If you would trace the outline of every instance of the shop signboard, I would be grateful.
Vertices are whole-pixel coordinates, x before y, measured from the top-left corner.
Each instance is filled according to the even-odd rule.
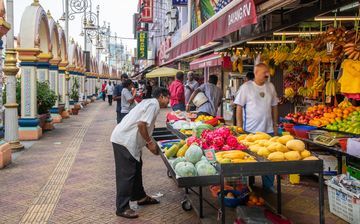
[[[188,2],[188,0],[172,0],[172,5],[175,6],[186,6]]]
[[[256,5],[255,5],[253,0],[244,0],[240,1],[234,0],[230,9],[226,9],[226,11],[220,15],[208,24],[200,29],[191,33],[188,38],[181,43],[177,45],[169,51],[170,57],[168,58],[172,59],[187,52],[191,51],[207,44],[213,41],[223,37],[229,34],[238,30],[243,27],[253,24],[257,23]]]
[[[154,0],[139,0],[139,2],[140,16],[139,21],[145,23],[152,23],[153,21],[153,6]]]
[[[147,47],[148,43],[148,36],[147,32],[141,31],[139,33],[138,31],[137,42],[137,56],[138,60],[146,60],[147,58],[148,51]]]

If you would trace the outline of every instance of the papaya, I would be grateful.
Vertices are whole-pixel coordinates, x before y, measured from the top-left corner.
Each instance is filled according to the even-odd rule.
[[[178,151],[176,155],[178,157],[184,157],[186,152],[189,147],[187,144],[184,144]]]

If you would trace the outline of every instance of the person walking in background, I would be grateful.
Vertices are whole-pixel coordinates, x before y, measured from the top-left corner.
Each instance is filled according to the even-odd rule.
[[[113,94],[114,90],[114,86],[110,80],[109,83],[106,87],[106,94],[107,92],[109,106],[112,106]]]
[[[190,97],[189,102],[186,106],[186,110],[190,112],[190,104],[199,92],[203,92],[204,94],[207,98],[207,102],[206,102],[197,109],[198,110],[200,115],[202,114],[206,115],[217,116],[218,107],[221,105],[223,95],[222,91],[217,85],[218,79],[217,75],[210,75],[209,78],[209,82],[203,84],[194,91]]]
[[[142,149],[146,146],[153,154],[158,155],[159,153],[159,148],[156,142],[151,137],[155,126],[155,122],[161,108],[166,108],[169,102],[169,93],[167,89],[163,88],[156,88],[153,93],[154,98],[144,100],[133,109],[130,112],[115,128],[112,133],[110,141],[112,142],[115,160],[116,184],[116,215],[126,218],[138,218],[138,214],[130,208],[129,201],[137,201],[138,205],[143,206],[155,204],[159,204],[159,201],[147,195],[144,190],[142,178],[142,161],[141,157],[142,153]]]
[[[278,134],[278,107],[277,109],[278,101],[277,94],[274,86],[268,79],[270,75],[268,66],[263,63],[255,65],[254,72],[255,76],[254,80],[245,82],[240,88],[234,102],[237,106],[236,115],[237,126],[242,127],[244,131],[253,133],[258,132],[263,132],[276,135]],[[275,193],[274,184],[274,176],[263,176],[262,179],[264,189]]]
[[[104,81],[103,85],[102,83],[101,93],[102,91],[102,97],[103,101],[105,101],[106,95],[106,93],[107,81]]]
[[[121,95],[121,111],[120,122],[130,111],[135,105],[135,100],[134,102],[136,91],[134,95],[134,93],[132,90],[134,87],[134,83],[130,80],[128,79],[123,82],[123,87]]]
[[[170,97],[170,104],[172,108],[173,111],[178,111],[176,110],[185,111],[185,94],[183,82],[184,80],[184,73],[180,71],[176,73],[176,79],[171,83],[169,87]]]
[[[194,73],[191,71],[189,71],[187,75],[187,81],[185,85],[185,104],[188,104],[189,102],[190,97],[193,92],[199,87],[199,83],[194,79]],[[189,110],[193,111],[197,108],[194,106],[189,108],[191,109]]]
[[[147,99],[152,97],[152,93],[153,85],[154,85],[152,81],[148,80],[146,83],[146,87],[145,96],[144,94],[143,99]]]
[[[128,79],[128,75],[125,73],[124,72],[121,76],[121,83],[115,86],[114,90],[113,99],[114,100],[117,102],[116,110],[117,116],[117,124],[120,123],[121,119],[121,95],[123,87],[123,85],[124,81]]]

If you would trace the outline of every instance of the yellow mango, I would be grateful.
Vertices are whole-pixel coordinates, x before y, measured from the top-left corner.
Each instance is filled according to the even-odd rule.
[[[311,152],[307,150],[305,150],[301,152],[301,157],[304,158],[311,156]]]
[[[303,159],[304,160],[318,160],[318,158],[314,156],[310,156]]]
[[[268,157],[270,153],[267,149],[268,148],[263,147],[259,148],[259,149],[257,153],[259,155],[266,158],[267,157]]]
[[[286,147],[291,150],[298,151],[300,152],[305,150],[305,145],[303,141],[295,139],[291,140],[290,140],[286,143]]]
[[[280,152],[272,152],[272,154],[271,152],[267,158],[268,160],[275,161],[283,161],[285,160],[284,153]]]
[[[277,142],[277,141],[279,137],[280,136],[275,136],[270,139],[268,140],[271,142]]]
[[[301,156],[299,152],[297,151],[290,151],[285,153],[284,152],[285,159],[288,160],[292,161],[295,160],[300,160],[301,158]]]
[[[286,145],[287,142],[294,139],[294,137],[290,135],[286,135],[279,137],[277,140],[278,142],[284,145]]]
[[[273,143],[266,148],[271,152],[275,152],[277,151],[282,152],[287,152],[289,151],[286,146],[285,146],[282,144],[278,142],[275,142]]]
[[[252,145],[250,146],[249,147],[250,151],[255,152],[257,152],[261,146],[257,145]]]

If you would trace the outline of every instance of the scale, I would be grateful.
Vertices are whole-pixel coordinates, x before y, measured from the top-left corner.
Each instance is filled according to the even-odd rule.
[[[321,144],[327,146],[333,146],[338,143],[338,140],[335,138],[330,136],[324,135],[318,135],[320,136],[316,136],[313,141],[318,144]]]

